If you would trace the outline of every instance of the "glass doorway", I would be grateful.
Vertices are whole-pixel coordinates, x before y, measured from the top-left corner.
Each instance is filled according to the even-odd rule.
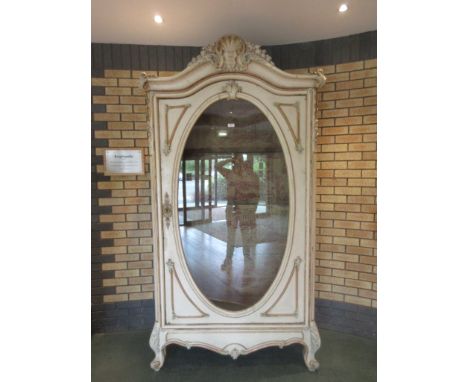
[[[179,226],[190,226],[226,220],[225,209],[227,203],[227,188],[225,179],[216,169],[217,163],[231,157],[233,154],[212,154],[197,158],[183,159],[180,164],[178,195]],[[260,185],[260,197],[256,213],[260,215],[267,215],[270,211],[271,199],[278,191],[279,181],[273,182],[273,173],[285,173],[286,168],[275,169],[281,163],[274,152],[266,154],[243,154],[252,161],[254,170],[259,177]],[[231,169],[228,163],[227,168]]]
[[[179,210],[179,225],[191,226],[191,225],[207,223],[212,221],[212,211],[216,201],[215,188],[216,178],[215,169],[215,159],[204,157],[191,159],[183,159],[180,166],[179,179],[178,212]]]

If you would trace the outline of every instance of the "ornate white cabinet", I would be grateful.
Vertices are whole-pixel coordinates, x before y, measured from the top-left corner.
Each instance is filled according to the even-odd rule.
[[[156,319],[149,343],[156,355],[150,366],[158,371],[163,365],[166,345],[177,344],[188,348],[198,346],[236,358],[262,348],[297,343],[304,345],[304,360],[310,371],[319,368],[314,354],[320,346],[320,339],[314,318],[314,281],[315,241],[314,166],[313,155],[317,125],[315,110],[316,89],[326,81],[322,73],[291,75],[277,68],[263,49],[236,36],[225,36],[202,50],[183,71],[172,77],[142,76],[142,86],[148,93],[154,245],[154,266]]]

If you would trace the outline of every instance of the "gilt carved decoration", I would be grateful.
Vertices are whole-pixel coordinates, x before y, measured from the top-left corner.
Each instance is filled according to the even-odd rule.
[[[245,71],[249,63],[253,61],[263,61],[268,63],[269,65],[274,66],[270,56],[258,45],[246,41],[235,35],[228,35],[202,49],[201,53],[192,60],[188,65],[189,67],[195,64],[200,63],[211,62],[218,70],[235,72],[238,71]]]
[[[166,191],[165,196],[165,200],[163,206],[162,213],[165,220],[166,226],[168,228],[169,228],[172,215],[172,205],[171,205],[168,193]]]
[[[238,85],[236,81],[230,81],[229,83],[224,86],[223,90],[227,93],[228,97],[227,98],[228,100],[232,100],[237,99],[237,93],[242,91],[242,88]]]

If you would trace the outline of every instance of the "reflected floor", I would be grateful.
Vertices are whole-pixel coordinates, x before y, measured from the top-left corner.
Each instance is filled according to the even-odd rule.
[[[285,244],[278,242],[257,243],[256,248],[256,254],[249,259],[244,257],[241,246],[235,248],[231,266],[225,270],[221,269],[226,256],[226,242],[218,239],[194,227],[180,227],[181,237],[188,265],[194,280],[200,289],[212,302],[221,307],[236,310],[243,309],[253,305],[264,295],[274,279],[281,263]]]

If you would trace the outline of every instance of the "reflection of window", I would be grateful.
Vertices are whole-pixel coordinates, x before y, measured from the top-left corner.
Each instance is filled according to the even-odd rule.
[[[257,169],[258,169],[257,172],[260,178],[263,178],[264,176],[264,164],[263,160],[257,157],[256,159]]]

